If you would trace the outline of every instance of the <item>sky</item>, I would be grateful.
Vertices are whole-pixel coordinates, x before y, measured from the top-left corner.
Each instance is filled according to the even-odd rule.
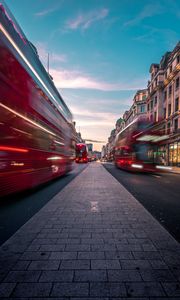
[[[159,63],[162,56],[166,51],[172,51],[179,40],[180,34],[180,0],[97,0],[6,0],[5,2],[15,17],[28,39],[37,47],[40,58],[46,69],[48,53],[50,58],[50,72],[57,88],[73,114],[73,118],[76,123],[76,129],[81,132],[83,138],[102,141],[106,143],[111,130],[115,128],[115,123],[132,104],[133,97],[137,90],[146,88],[149,77],[149,68],[152,63]],[[94,150],[101,150],[102,144],[94,142]]]

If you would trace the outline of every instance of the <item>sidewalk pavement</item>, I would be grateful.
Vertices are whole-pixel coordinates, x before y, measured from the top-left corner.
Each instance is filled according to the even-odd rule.
[[[56,299],[89,300],[128,299],[144,300],[151,299],[180,299],[180,245],[121,184],[108,173],[101,164],[95,163],[90,165],[48,203],[22,227],[0,248],[0,297],[4,299]]]

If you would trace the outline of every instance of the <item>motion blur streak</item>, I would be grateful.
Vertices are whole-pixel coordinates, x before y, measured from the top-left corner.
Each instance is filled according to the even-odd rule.
[[[46,71],[39,58],[36,47],[24,35],[25,45],[15,29],[21,30],[14,17],[10,19],[7,17],[6,10],[1,5],[0,10],[0,110],[0,133],[1,137],[0,152],[0,198],[11,193],[29,189],[63,175],[72,170],[73,157],[75,156],[74,144],[75,145],[73,131],[72,114],[63,100],[52,79]],[[13,18],[13,25],[11,21]]]
[[[46,90],[56,103],[61,110],[62,110],[61,106],[58,103],[52,94],[42,80],[33,67],[26,58],[23,54],[19,48],[13,40],[8,33],[0,23],[0,29],[9,41],[19,54],[34,74],[38,79],[43,86]]]
[[[157,169],[168,170],[172,170],[172,167],[164,166],[159,166],[161,165],[157,166],[159,165],[156,166]]]
[[[60,160],[64,158],[57,156],[53,156],[55,157],[48,157],[47,160]]]
[[[17,152],[26,153],[30,150],[25,149],[12,147],[0,146],[0,151],[12,151]]]
[[[8,110],[18,116],[34,125],[39,128],[55,136],[57,135],[55,134],[51,131],[47,130],[47,129],[40,125],[28,118],[19,113],[12,109],[1,103],[0,102],[0,106]]]

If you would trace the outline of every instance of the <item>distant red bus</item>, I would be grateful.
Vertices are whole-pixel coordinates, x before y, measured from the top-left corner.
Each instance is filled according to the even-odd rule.
[[[88,152],[87,145],[83,143],[80,143],[76,144],[76,160],[74,160],[78,163],[87,163],[88,161]]]
[[[72,116],[67,106],[55,86],[52,80],[40,62],[36,48],[29,42],[25,36],[9,11],[0,0],[0,197],[14,192],[21,191],[30,188],[59,176],[71,170],[73,159],[73,135]]]
[[[146,121],[142,119],[136,119],[121,131],[118,133],[115,140],[114,157],[115,165],[119,168],[132,171],[151,172],[163,170],[163,166],[158,165],[155,161],[155,154],[157,151],[157,149],[161,142],[169,137],[161,132],[156,132],[151,130],[151,124]]]

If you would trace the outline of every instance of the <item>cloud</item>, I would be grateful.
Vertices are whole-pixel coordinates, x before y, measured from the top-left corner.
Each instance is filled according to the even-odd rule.
[[[98,126],[102,127],[107,126],[114,127],[116,121],[120,116],[121,112],[120,111],[116,113],[104,112],[99,112],[95,110],[91,109],[83,109],[78,106],[71,106],[71,108],[73,112],[74,117],[78,120],[79,126]]]
[[[63,1],[59,1],[58,3],[59,4],[52,7],[46,9],[42,9],[44,10],[38,12],[34,14],[36,17],[43,17],[48,15],[58,10],[60,7]]]
[[[145,19],[151,17],[155,15],[161,14],[164,10],[158,3],[154,4],[150,4],[146,5],[143,9],[135,18],[131,19],[123,24],[124,27],[128,27],[133,26],[138,24]]]
[[[50,73],[53,78],[55,83],[58,88],[77,89],[90,89],[106,91],[117,91],[122,90],[120,91],[132,90],[136,90],[144,88],[147,84],[147,78],[143,78],[142,80],[134,79],[136,80],[126,83],[120,83],[122,82],[115,83],[111,83],[103,81],[102,81],[87,74],[83,73],[79,71],[69,70],[63,69],[65,70],[50,69]]]
[[[79,28],[84,30],[88,29],[91,25],[98,21],[103,19],[107,17],[109,13],[109,10],[106,8],[102,8],[104,9],[88,12],[90,13],[84,14],[80,14],[75,18],[67,21],[65,25],[65,29],[71,30],[75,30],[79,29]]]

